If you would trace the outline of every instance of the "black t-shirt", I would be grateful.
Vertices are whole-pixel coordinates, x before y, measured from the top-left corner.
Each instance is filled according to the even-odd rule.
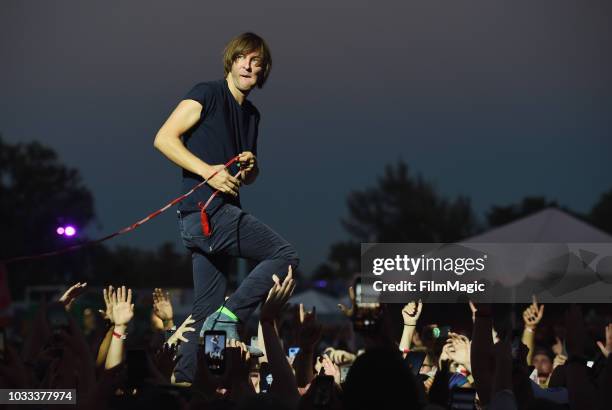
[[[231,93],[225,79],[217,81],[198,83],[183,98],[197,101],[203,106],[200,119],[193,127],[182,136],[183,142],[187,149],[209,165],[223,164],[244,151],[250,151],[257,155],[257,140],[260,115],[256,108],[246,99],[240,106]],[[198,210],[197,202],[206,202],[215,189],[205,184],[179,204],[179,209],[186,212]],[[240,206],[240,199],[220,192],[213,200],[207,209],[210,216],[222,203],[230,203]],[[200,176],[183,169],[182,188],[184,194],[203,180]],[[239,170],[234,163],[228,170],[232,176]]]

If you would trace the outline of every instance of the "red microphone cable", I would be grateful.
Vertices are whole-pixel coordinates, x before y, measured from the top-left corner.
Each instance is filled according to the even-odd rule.
[[[222,170],[226,169],[234,163],[238,161],[239,157],[237,155],[224,164],[224,168],[217,170],[206,179],[199,183],[186,193],[176,198],[161,208],[150,214],[144,218],[122,229],[101,238],[69,246],[55,251],[51,251],[33,255],[14,257],[1,261],[0,262],[6,264],[19,261],[28,260],[35,260],[58,255],[74,251],[81,248],[106,241],[115,237],[134,230],[143,224],[151,220],[191,195],[205,184]],[[203,229],[206,235],[206,230],[204,230],[204,218],[206,218],[206,223],[208,223],[208,219],[206,215],[205,210],[211,202],[213,198],[217,196],[220,191],[216,190],[203,205],[200,201],[198,205],[201,211]],[[209,224],[207,237],[212,233]],[[234,176],[239,176],[240,171]],[[240,162],[237,166],[240,167]]]

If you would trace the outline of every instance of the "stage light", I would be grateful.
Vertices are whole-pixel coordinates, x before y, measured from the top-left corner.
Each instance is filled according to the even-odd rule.
[[[71,237],[75,235],[76,233],[76,229],[72,226],[66,226],[65,229],[65,234],[67,237]]]
[[[59,227],[56,229],[56,233],[59,235],[63,235],[65,234],[65,230],[64,227]]]

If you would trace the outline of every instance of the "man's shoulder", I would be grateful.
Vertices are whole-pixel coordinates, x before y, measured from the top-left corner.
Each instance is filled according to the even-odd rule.
[[[206,102],[210,102],[212,97],[213,101],[218,97],[223,95],[223,84],[222,80],[217,80],[215,81],[203,81],[198,83],[192,87],[185,95],[183,99],[188,99],[197,101],[203,104]]]

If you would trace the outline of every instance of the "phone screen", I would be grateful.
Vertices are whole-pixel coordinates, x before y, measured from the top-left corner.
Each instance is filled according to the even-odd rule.
[[[300,349],[299,347],[289,347],[288,352],[288,356],[290,357],[294,357],[299,353]]]
[[[206,357],[208,369],[213,373],[219,374],[224,372],[225,368],[226,331],[207,331],[204,335],[204,352]]]

